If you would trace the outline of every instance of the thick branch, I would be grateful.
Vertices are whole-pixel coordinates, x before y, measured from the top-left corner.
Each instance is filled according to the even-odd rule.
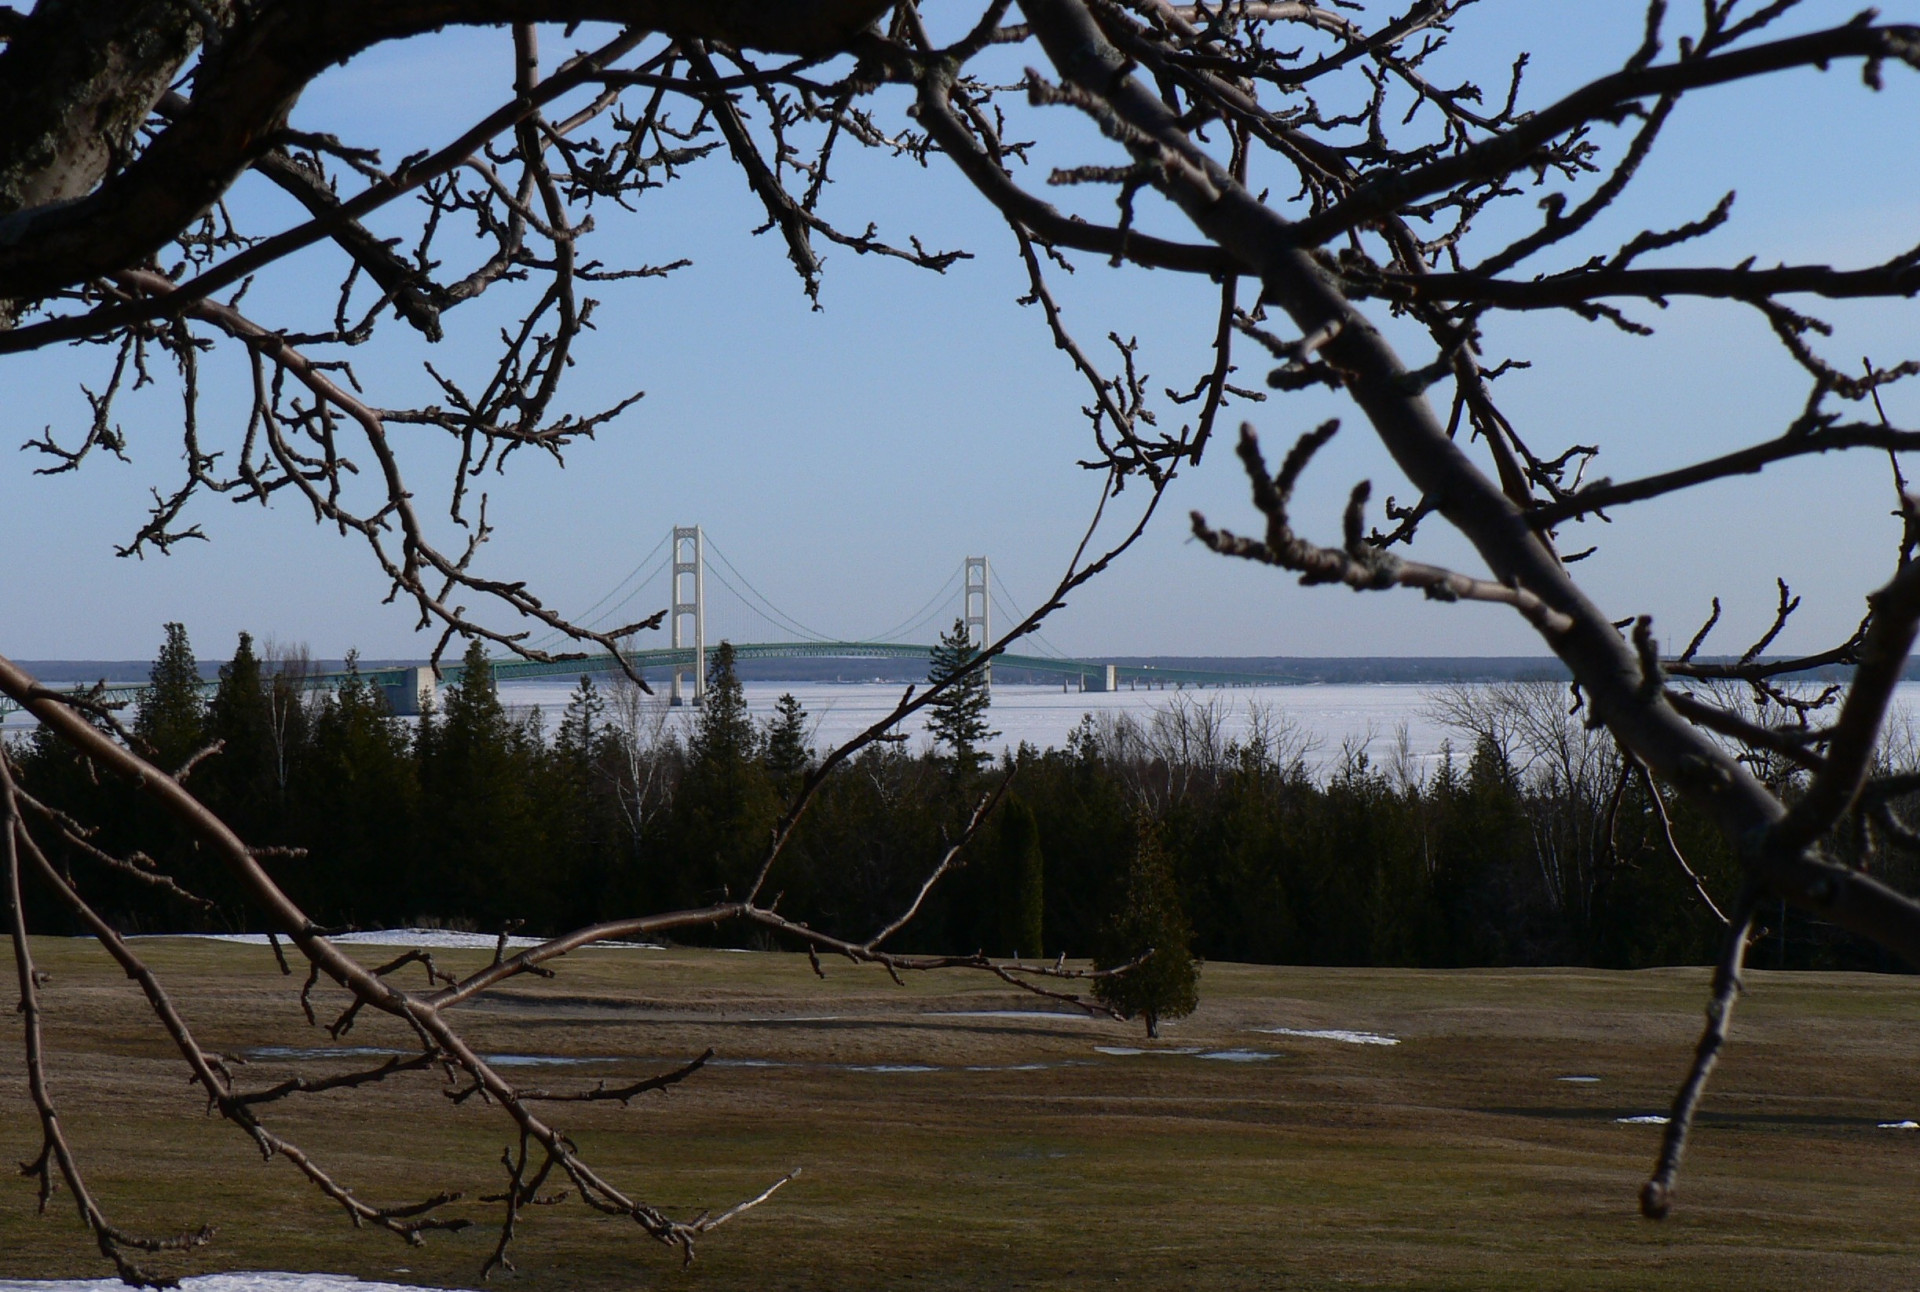
[[[460,0],[278,0],[241,21],[199,70],[191,103],[125,170],[84,199],[64,204],[39,204],[0,220],[0,297],[36,298],[147,260],[213,206],[281,128],[304,87],[319,73],[383,42],[419,35],[450,25],[500,25],[518,22],[610,22],[633,29],[722,41],[730,45],[804,54],[842,50],[887,7],[886,0]],[[0,153],[0,174],[15,160]]]

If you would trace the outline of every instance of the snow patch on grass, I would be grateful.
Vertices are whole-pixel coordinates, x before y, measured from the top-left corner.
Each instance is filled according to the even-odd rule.
[[[1344,1029],[1301,1029],[1282,1027],[1250,1029],[1259,1033],[1338,1041],[1351,1044],[1391,1046],[1401,1043],[1399,1038],[1384,1034]]]
[[[180,1281],[181,1292],[428,1292],[413,1285],[361,1280],[344,1275],[267,1272],[240,1272],[189,1277]],[[0,1280],[0,1292],[124,1292],[126,1286],[117,1279],[105,1278],[89,1280]]]

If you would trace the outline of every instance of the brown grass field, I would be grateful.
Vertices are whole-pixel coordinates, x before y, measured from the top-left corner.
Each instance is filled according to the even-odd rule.
[[[1464,1288],[1912,1289],[1920,1285],[1920,1133],[1877,1128],[1920,1115],[1920,978],[1755,972],[1695,1137],[1674,1218],[1658,1225],[1638,1218],[1634,1202],[1660,1131],[1615,1118],[1664,1111],[1698,1029],[1706,971],[1395,971],[1207,965],[1200,1011],[1147,1044],[1138,1029],[1096,1020],[996,1017],[967,1011],[1049,1008],[974,974],[923,975],[897,987],[879,971],[829,964],[822,983],[799,955],[597,949],[564,960],[557,980],[518,979],[463,1014],[467,1035],[488,1053],[590,1061],[512,1069],[550,1090],[666,1069],[712,1045],[726,1062],[634,1105],[548,1105],[588,1156],[631,1192],[682,1214],[731,1205],[796,1166],[804,1173],[770,1202],[706,1239],[691,1270],[632,1227],[570,1204],[531,1213],[502,1286],[539,1289]],[[118,1224],[150,1232],[218,1224],[215,1243],[170,1270],[325,1270],[412,1284],[473,1287],[493,1233],[483,1225],[411,1249],[379,1231],[357,1231],[283,1162],[262,1162],[239,1131],[209,1116],[130,984],[89,943],[42,938],[55,1093],[91,1181]],[[424,1074],[273,1106],[270,1121],[371,1202],[401,1202],[447,1188],[492,1192],[508,1137],[499,1110],[450,1103]],[[169,939],[139,943],[208,1045],[230,1052],[324,1046],[264,948]],[[0,1183],[0,1278],[106,1274],[64,1196],[36,1216],[31,1182]],[[15,1027],[0,1042],[0,1159],[19,1162],[37,1151]],[[249,1084],[342,1070],[361,1059],[258,1057],[242,1073]],[[1264,1027],[1365,1029],[1402,1038],[1391,1047],[1258,1032]],[[1258,1051],[1273,1058],[1240,1062],[1176,1053],[1102,1054],[1095,1046]],[[397,1025],[369,1017],[343,1043],[401,1047]],[[475,967],[485,953],[445,952],[443,965]],[[486,1222],[498,1207],[461,1202],[454,1211]]]

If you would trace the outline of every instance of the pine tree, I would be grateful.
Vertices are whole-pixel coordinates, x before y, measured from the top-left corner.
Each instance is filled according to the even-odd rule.
[[[729,641],[721,641],[709,667],[703,706],[690,745],[694,760],[702,762],[728,764],[751,761],[757,753],[758,735],[749,713],[743,687],[737,675],[734,649]]]
[[[621,902],[623,881],[630,880],[618,842],[621,831],[615,801],[606,791],[615,784],[608,756],[618,747],[614,731],[606,719],[607,702],[590,675],[582,675],[561,719],[551,750],[531,749],[535,771],[535,804],[549,853],[543,865],[556,923],[571,928],[596,921]]]
[[[292,799],[299,841],[311,849],[308,861],[287,871],[286,882],[293,894],[324,922],[381,927],[403,922],[425,909],[417,904],[421,864],[419,763],[405,724],[394,717],[381,689],[359,676],[357,651],[346,656],[347,681],[318,702],[305,755],[294,770]],[[433,745],[434,722],[430,714],[422,719],[428,734],[422,748]]]
[[[509,918],[523,918],[536,927],[548,927],[555,897],[545,865],[550,853],[538,819],[530,784],[536,755],[524,729],[510,722],[496,693],[491,665],[477,640],[464,654],[462,683],[448,689],[444,710],[436,723],[423,718],[420,729],[420,776],[423,794],[423,862],[416,909],[422,914],[465,917],[490,928]]]
[[[785,693],[776,702],[775,714],[768,726],[765,742],[765,763],[776,776],[797,777],[807,771],[812,762],[813,750],[805,744],[808,733],[808,716],[802,704],[790,693]]]
[[[778,812],[778,802],[761,756],[759,733],[751,717],[736,669],[732,644],[722,641],[710,665],[703,706],[688,742],[689,764],[675,796],[673,830],[680,858],[673,876],[676,899],[689,904],[714,900],[745,882],[764,851],[768,828]]]
[[[480,641],[474,639],[463,656],[463,671],[460,685],[448,688],[441,731],[442,740],[451,742],[498,743],[506,739],[509,724],[497,695],[490,662]]]
[[[205,706],[201,693],[201,677],[183,624],[171,621],[165,625],[166,639],[150,671],[150,684],[141,699],[135,722],[135,732],[154,752],[163,767],[171,772],[205,744]]]
[[[275,765],[272,715],[251,636],[242,631],[233,659],[220,669],[218,686],[205,715],[206,738],[221,742],[221,750],[201,774],[209,803],[253,842],[273,842],[280,803]]]
[[[929,704],[928,727],[938,744],[945,746],[956,769],[966,773],[976,770],[985,755],[978,746],[1001,735],[988,727],[985,715],[992,699],[985,671],[977,668],[965,673]],[[929,681],[935,684],[958,674],[979,655],[963,619],[958,619],[930,653]]]
[[[1197,1007],[1199,967],[1190,950],[1193,933],[1172,872],[1158,824],[1143,815],[1136,823],[1136,846],[1128,869],[1122,902],[1104,929],[1095,967],[1106,970],[1127,964],[1150,949],[1153,953],[1142,963],[1120,975],[1095,981],[1095,995],[1126,1018],[1142,1017],[1149,1037],[1157,1037],[1161,1019],[1185,1017]]]
[[[1030,807],[1017,797],[1001,810],[998,908],[1003,949],[1023,958],[1043,956],[1044,864],[1037,823]]]
[[[568,759],[583,765],[590,759],[603,722],[606,707],[591,676],[583,674],[569,701],[556,736],[556,752]]]

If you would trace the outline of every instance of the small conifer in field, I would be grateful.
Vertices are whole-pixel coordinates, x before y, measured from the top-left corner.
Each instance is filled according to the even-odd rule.
[[[1122,967],[1151,950],[1145,961],[1121,974],[1095,981],[1095,996],[1127,1018],[1142,1017],[1149,1037],[1157,1037],[1160,1020],[1189,1016],[1197,1006],[1199,966],[1190,949],[1193,933],[1156,823],[1143,815],[1136,824],[1136,847],[1127,872],[1122,901],[1106,925],[1095,962],[1097,969]]]

